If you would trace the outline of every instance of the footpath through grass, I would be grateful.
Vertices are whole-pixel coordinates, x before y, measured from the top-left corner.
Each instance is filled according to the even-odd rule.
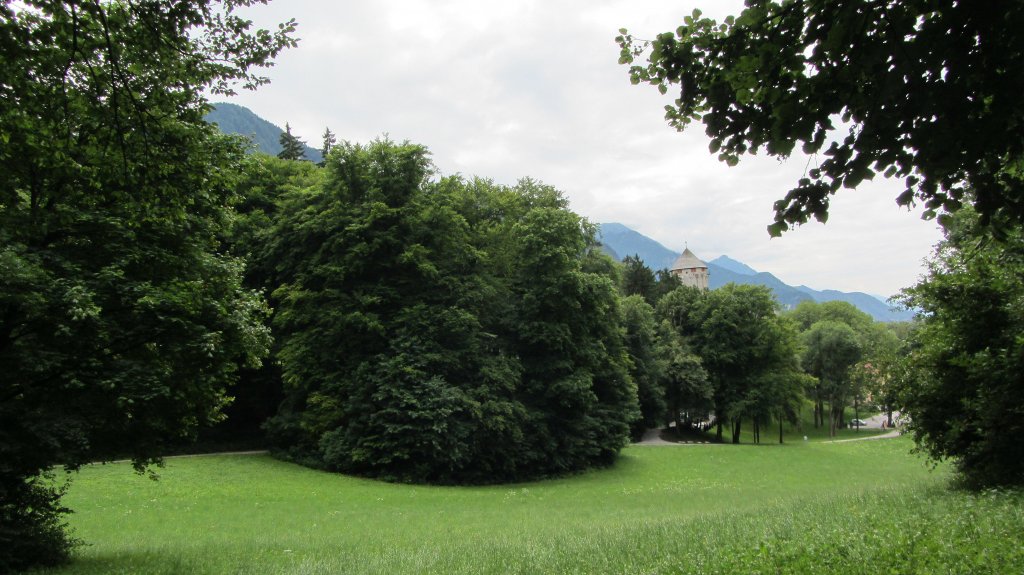
[[[562,479],[526,484],[483,487],[432,487],[386,484],[314,471],[261,456],[217,456],[169,460],[158,482],[133,474],[127,464],[92,466],[79,473],[67,497],[76,535],[89,543],[70,566],[47,573],[866,573],[1009,573],[1024,565],[1022,498],[1015,493],[972,496],[946,490],[946,470],[929,471],[921,460],[908,454],[910,441],[897,439],[834,444],[669,446],[628,448],[615,468]]]

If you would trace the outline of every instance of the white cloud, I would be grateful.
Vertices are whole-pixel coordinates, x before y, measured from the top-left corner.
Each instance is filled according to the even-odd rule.
[[[500,3],[465,0],[354,0],[337,4],[304,0],[280,0],[250,12],[257,25],[270,26],[293,17],[299,22],[300,46],[281,55],[269,73],[273,84],[233,99],[276,124],[290,123],[294,131],[316,147],[325,125],[347,140],[365,142],[383,134],[428,145],[440,172],[482,176],[506,184],[528,175],[565,191],[574,209],[594,221],[620,221],[676,250],[687,244],[705,259],[724,253],[790,283],[887,295],[916,281],[923,259],[939,237],[936,226],[894,206],[898,183],[882,181],[839,193],[827,225],[809,224],[771,241],[767,234],[773,200],[781,198],[803,172],[807,159],[798,157],[782,163],[767,157],[747,157],[734,169],[721,164],[707,150],[708,142],[699,124],[681,135],[664,124],[662,107],[672,99],[646,86],[630,86],[626,67],[617,64],[618,47],[613,40],[622,26],[642,38],[675,28],[698,2],[687,1],[510,0]],[[707,15],[721,18],[742,8],[741,0],[699,2]]]

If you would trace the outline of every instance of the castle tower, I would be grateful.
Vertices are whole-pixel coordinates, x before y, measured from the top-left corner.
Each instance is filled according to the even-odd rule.
[[[709,273],[707,264],[695,256],[687,247],[671,267],[670,273],[680,279],[683,285],[695,287],[706,290],[709,284]]]

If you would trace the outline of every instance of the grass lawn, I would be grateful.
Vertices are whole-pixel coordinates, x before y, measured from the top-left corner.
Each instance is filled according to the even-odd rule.
[[[71,565],[47,573],[832,573],[1010,573],[1024,565],[1024,497],[1012,492],[974,496],[947,490],[947,470],[929,470],[921,460],[907,453],[913,444],[905,438],[847,443],[797,443],[785,445],[632,446],[613,468],[561,479],[525,484],[482,487],[434,487],[388,484],[314,471],[259,455],[169,459],[157,482],[134,474],[128,464],[94,465],[79,472],[65,502],[77,512],[69,519],[78,537],[88,542]]]

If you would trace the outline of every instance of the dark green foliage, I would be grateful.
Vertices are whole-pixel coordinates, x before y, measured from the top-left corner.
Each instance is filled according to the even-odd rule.
[[[639,295],[649,304],[653,306],[656,302],[656,278],[652,270],[646,266],[639,256],[634,255],[625,257],[622,261],[622,270],[621,289],[623,294],[627,296],[634,295]]]
[[[323,138],[322,143],[321,154],[323,159],[320,163],[320,165],[324,165],[329,154],[337,142],[336,135],[327,127],[322,137]]]
[[[629,355],[630,363],[629,371],[637,389],[641,417],[632,424],[632,435],[634,439],[640,439],[646,429],[656,427],[662,424],[667,411],[666,396],[664,385],[665,361],[662,357],[658,345],[657,325],[653,308],[639,295],[632,295],[623,298],[621,304],[625,334],[625,344]]]
[[[914,334],[910,362],[915,372],[903,388],[900,399],[920,447],[935,459],[953,459],[965,483],[975,487],[1024,484],[1024,444],[1020,441],[1024,428],[1024,342],[1021,335],[1024,331],[1024,234],[1019,228],[1008,232],[1001,241],[988,237],[974,213],[965,209],[947,222],[944,241],[940,244],[926,276],[917,286],[904,291],[904,302],[924,310],[923,322]]]
[[[228,93],[235,81],[253,87],[265,81],[249,72],[292,43],[289,23],[274,34],[253,32],[231,9],[251,2],[234,2],[227,6],[194,1],[171,4],[31,1],[0,4],[0,101],[0,285],[0,521],[0,564],[15,566],[54,561],[69,549],[60,524],[59,491],[46,486],[39,475],[61,466],[71,469],[89,461],[131,456],[139,469],[158,458],[168,445],[193,436],[198,426],[218,420],[227,400],[223,389],[233,378],[239,359],[258,365],[269,343],[261,297],[241,286],[242,262],[219,251],[218,236],[225,231],[242,151],[237,142],[219,134],[203,121],[205,91]]]
[[[983,219],[1004,223],[1024,221],[1024,173],[1016,168],[1024,158],[1024,109],[1019,102],[1024,89],[1024,4],[928,0],[877,2],[869,0],[752,0],[741,15],[719,24],[695,12],[674,32],[660,33],[652,43],[637,41],[624,30],[617,40],[622,48],[620,62],[628,65],[647,52],[647,64],[630,66],[632,83],[648,82],[664,93],[678,84],[678,97],[665,116],[679,130],[694,120],[702,120],[711,139],[710,150],[732,166],[743,154],[762,152],[786,158],[800,145],[805,154],[822,154],[823,160],[775,205],[775,222],[768,229],[774,236],[813,217],[825,222],[831,195],[879,175],[903,179],[907,189],[896,199],[902,206],[921,201],[928,215],[954,211],[965,202],[973,203]]]
[[[656,281],[653,292],[655,304],[665,295],[682,286],[682,282],[680,278],[670,272],[666,267],[654,273]]]
[[[826,415],[825,402],[829,403],[830,432],[834,435],[837,426],[842,426],[844,409],[849,403],[859,404],[859,400],[871,389],[882,393],[890,374],[878,370],[893,367],[892,356],[899,344],[894,332],[848,302],[830,301],[825,303],[803,302],[786,315],[795,322],[800,331],[803,345],[802,361],[804,370],[817,379],[810,386],[815,406],[815,428],[824,425]],[[862,362],[854,379],[851,371],[858,362]]]
[[[282,342],[280,354],[287,395],[280,414],[268,425],[278,445],[295,459],[337,470],[395,480],[426,482],[491,482],[556,474],[611,462],[628,437],[628,424],[637,416],[636,390],[628,376],[614,285],[606,275],[587,270],[612,270],[606,258],[596,255],[592,229],[568,210],[558,192],[527,180],[512,189],[452,178],[428,182],[432,169],[424,147],[381,141],[367,146],[339,145],[328,158],[325,184],[288,195],[270,234],[267,262],[274,262],[279,304],[275,323]]]
[[[729,284],[717,290],[704,291],[688,287],[680,288],[664,297],[658,304],[658,314],[699,358],[711,384],[713,404],[718,438],[722,438],[723,425],[731,425],[733,443],[738,443],[742,420],[749,417],[755,424],[755,435],[767,416],[784,412],[793,402],[794,394],[799,395],[799,387],[788,383],[800,377],[796,361],[796,332],[790,322],[778,315],[778,305],[766,287]]]
[[[677,430],[682,429],[685,423],[691,425],[697,422],[705,420],[714,409],[714,389],[706,371],[703,367],[699,357],[693,353],[682,336],[665,320],[661,325],[658,351],[665,365],[662,372],[667,419],[675,423]]]
[[[285,131],[280,134],[279,143],[281,147],[281,151],[277,155],[278,158],[295,161],[305,159],[305,143],[291,133],[290,125],[286,123]]]
[[[867,314],[859,310],[853,305],[847,302],[839,301],[832,301],[821,303],[810,301],[802,302],[787,314],[797,324],[797,328],[802,332],[809,330],[814,324],[823,321],[839,322],[848,326],[862,336],[866,336],[870,331],[873,324],[872,318]]]
[[[66,486],[54,486],[52,473],[34,477],[28,480],[13,481],[5,473],[0,476],[0,555],[0,573],[10,573],[24,570],[34,566],[52,566],[67,562],[72,551],[80,542],[67,537],[63,514],[70,512],[59,503]]]
[[[262,292],[268,299],[272,311],[279,303],[270,296],[276,287],[276,263],[266,249],[272,242],[272,220],[276,217],[278,205],[286,195],[320,184],[324,172],[312,163],[291,161],[261,154],[253,154],[246,157],[237,189],[240,199],[235,205],[235,215],[223,241],[230,254],[247,260],[242,282],[246,288]],[[240,366],[237,379],[226,391],[234,399],[224,410],[225,419],[200,432],[199,442],[228,449],[266,447],[263,424],[276,413],[284,397],[279,363],[277,357],[280,345],[278,340],[272,348],[270,359],[258,367]],[[267,316],[265,326],[270,329],[271,318]]]
[[[805,371],[817,379],[814,385],[816,426],[820,423],[824,413],[822,407],[826,400],[829,404],[830,435],[834,436],[838,426],[842,423],[843,410],[848,401],[852,399],[850,369],[861,359],[863,351],[856,332],[848,324],[838,321],[822,320],[815,323],[801,335],[803,347],[801,362]]]

